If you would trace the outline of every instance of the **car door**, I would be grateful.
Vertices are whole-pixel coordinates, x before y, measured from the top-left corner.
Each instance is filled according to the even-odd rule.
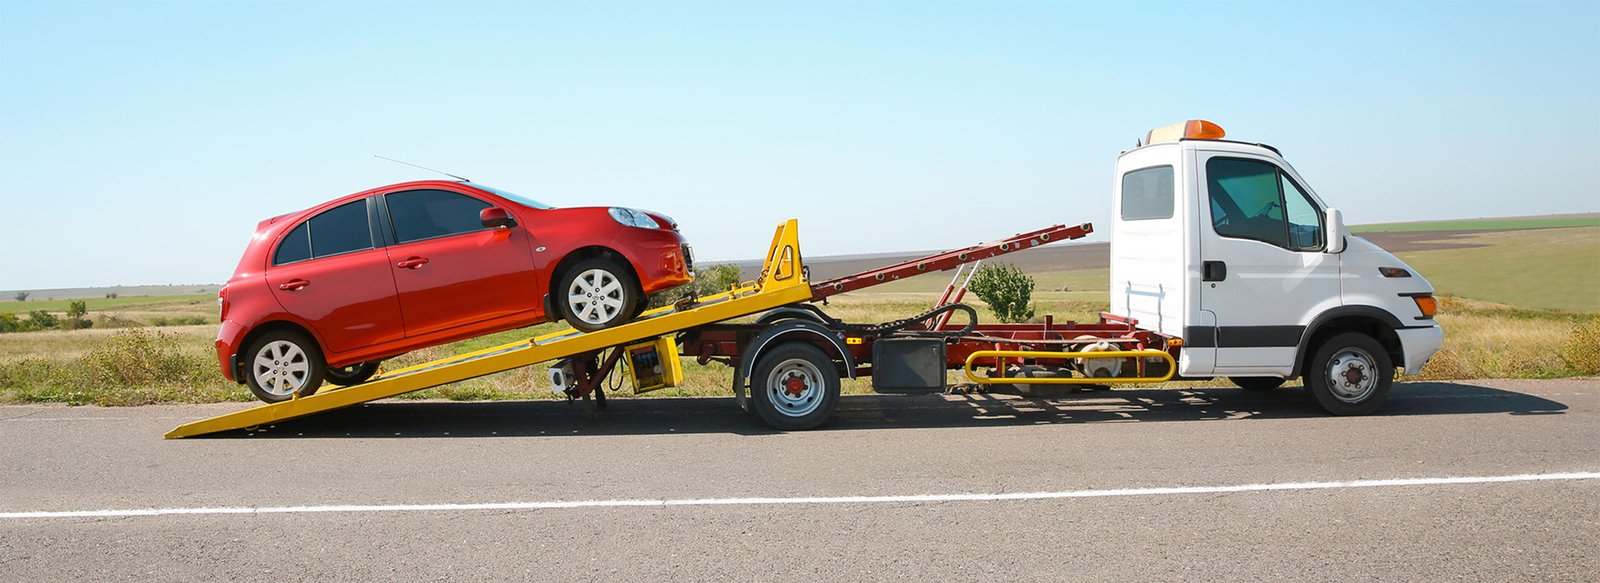
[[[1340,303],[1339,257],[1324,253],[1322,208],[1287,170],[1273,160],[1236,153],[1198,150],[1199,184],[1204,185],[1199,239],[1202,263],[1201,307],[1215,323],[1216,367],[1213,374],[1287,374],[1292,369],[1299,341],[1311,317]]]
[[[285,310],[305,320],[321,338],[325,355],[401,339],[404,335],[400,306],[387,254],[374,236],[371,198],[346,203],[321,212],[289,230],[277,243],[266,270],[266,277],[270,290]]]
[[[382,196],[395,243],[388,247],[388,259],[398,291],[407,337],[414,337],[539,309],[543,291],[538,286],[526,231],[521,225],[507,228],[483,228],[478,213],[492,204],[475,196],[443,189],[416,189],[388,193]]]

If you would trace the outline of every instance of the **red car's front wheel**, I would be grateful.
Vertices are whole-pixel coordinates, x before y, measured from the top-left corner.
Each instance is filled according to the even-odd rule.
[[[631,268],[611,260],[595,258],[581,261],[566,271],[556,289],[559,307],[563,317],[573,327],[586,332],[598,330],[626,323],[636,314],[640,293]]]

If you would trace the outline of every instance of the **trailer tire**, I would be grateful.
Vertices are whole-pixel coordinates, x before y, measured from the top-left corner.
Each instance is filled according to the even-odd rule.
[[[839,399],[840,379],[834,362],[824,351],[809,343],[801,341],[790,341],[768,349],[756,362],[750,378],[753,410],[761,420],[771,427],[783,431],[795,431],[812,429],[822,424],[829,418]]]
[[[314,394],[323,382],[326,368],[319,347],[306,335],[288,329],[275,329],[262,334],[252,342],[244,357],[246,384],[257,398],[270,404],[287,401],[297,396],[304,397]]]
[[[1385,402],[1393,381],[1394,367],[1387,351],[1376,339],[1358,332],[1347,332],[1330,337],[1319,346],[1307,368],[1305,383],[1318,404],[1329,413],[1336,415],[1366,415],[1378,410]]]
[[[1228,377],[1230,381],[1238,387],[1243,389],[1255,391],[1265,391],[1277,389],[1284,384],[1285,379],[1276,377]]]
[[[330,384],[341,386],[354,386],[365,382],[375,375],[380,365],[380,361],[369,361],[343,367],[326,367],[324,375],[325,381]]]

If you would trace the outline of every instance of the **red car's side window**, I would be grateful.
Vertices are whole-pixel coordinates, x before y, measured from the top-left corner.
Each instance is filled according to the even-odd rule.
[[[341,205],[323,212],[295,227],[281,240],[273,255],[273,266],[311,259],[374,248],[366,200],[362,199]]]
[[[476,198],[445,190],[414,190],[389,194],[385,198],[396,241],[404,243],[475,231],[484,229],[478,212],[492,205]]]

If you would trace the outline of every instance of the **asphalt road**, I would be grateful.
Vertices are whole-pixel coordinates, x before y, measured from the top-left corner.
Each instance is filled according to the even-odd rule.
[[[1128,390],[1037,400],[998,395],[846,398],[833,424],[811,433],[774,434],[737,411],[729,399],[614,400],[608,416],[591,425],[568,403],[379,403],[295,421],[253,432],[165,442],[159,436],[181,423],[235,409],[241,405],[125,408],[0,407],[0,580],[429,580],[434,579],[673,580],[926,580],[1596,580],[1600,560],[1600,379],[1401,384],[1380,416],[1342,419],[1323,415],[1295,388],[1260,394],[1236,390]],[[1550,476],[1483,483],[1345,483],[1359,479]],[[103,510],[96,516],[24,515]]]

